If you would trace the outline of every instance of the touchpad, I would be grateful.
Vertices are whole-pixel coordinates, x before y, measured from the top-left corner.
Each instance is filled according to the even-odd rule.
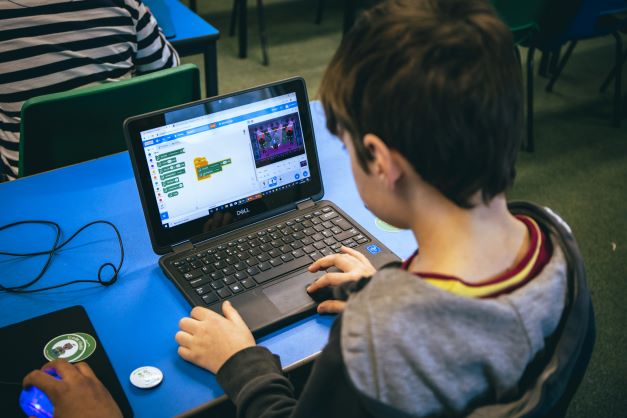
[[[314,304],[313,300],[307,293],[305,289],[311,283],[321,274],[319,273],[312,273],[308,271],[304,272],[291,278],[278,283],[263,289],[263,292],[283,315],[304,307],[310,304]]]

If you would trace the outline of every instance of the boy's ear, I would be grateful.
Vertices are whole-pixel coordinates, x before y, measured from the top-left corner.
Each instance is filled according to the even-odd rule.
[[[382,180],[388,189],[393,190],[397,182],[402,176],[402,170],[398,163],[395,152],[393,152],[381,138],[373,134],[366,134],[363,139],[363,144],[371,155],[372,159],[368,164],[371,173]]]

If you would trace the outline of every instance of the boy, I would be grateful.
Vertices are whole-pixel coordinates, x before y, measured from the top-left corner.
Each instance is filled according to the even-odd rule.
[[[555,334],[564,309],[568,285],[564,251],[538,218],[509,213],[504,193],[513,183],[514,166],[522,131],[522,77],[510,33],[484,0],[400,0],[383,3],[366,12],[343,41],[326,72],[320,90],[329,129],[340,137],[347,148],[358,190],[371,211],[387,223],[412,230],[421,249],[398,268],[387,268],[377,273],[364,256],[348,248],[314,262],[309,269],[314,272],[334,266],[341,271],[325,273],[307,289],[312,293],[331,285],[337,298],[320,303],[318,312],[343,313],[335,320],[327,346],[318,358],[300,398],[296,401],[291,383],[283,376],[278,359],[264,347],[257,347],[245,323],[227,300],[222,307],[224,317],[203,308],[193,308],[190,318],[182,318],[176,339],[181,357],[214,373],[242,417],[359,417],[500,415],[484,408],[514,398],[527,368],[546,347],[546,339]]]

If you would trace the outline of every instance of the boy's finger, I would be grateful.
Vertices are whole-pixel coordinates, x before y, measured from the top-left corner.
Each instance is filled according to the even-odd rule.
[[[35,370],[30,373],[23,379],[22,386],[25,387],[34,386],[38,388],[44,392],[50,399],[54,403],[56,398],[61,392],[60,387],[63,383],[52,376],[40,370]]]
[[[347,254],[351,255],[358,259],[364,263],[371,264],[370,262],[365,255],[355,249],[344,246],[343,245],[340,249],[341,252]]]
[[[337,300],[328,300],[319,304],[317,308],[317,313],[339,313],[343,312],[345,308],[346,302]]]
[[[184,331],[178,331],[175,335],[175,340],[180,346],[187,347],[189,348],[191,345],[192,335]]]
[[[190,334],[195,334],[197,331],[200,323],[198,320],[187,317],[183,317],[179,322],[179,327],[181,330],[186,332]]]
[[[235,308],[229,301],[225,301],[222,306],[222,311],[225,317],[229,320],[240,326],[247,327],[246,323]]]
[[[192,310],[190,314],[190,317],[197,320],[201,321],[206,319],[210,317],[213,312],[206,308],[205,308],[197,306],[192,309]]]
[[[83,376],[95,379],[97,379],[97,377],[89,365],[85,362],[80,362],[75,364],[76,369],[80,372]]]
[[[180,345],[177,351],[180,357],[187,361],[192,362],[192,356],[193,358],[192,352],[189,348],[181,346]]]
[[[350,280],[354,280],[355,276],[351,273],[333,272],[325,274],[311,284],[307,289],[308,293],[312,293],[321,288],[329,286],[335,286]]]
[[[50,362],[44,365],[41,370],[45,372],[45,371],[53,369],[63,380],[71,380],[79,374],[79,371],[71,364],[65,360],[58,359]]]
[[[310,265],[309,270],[311,272],[315,272],[321,269],[325,269],[329,267],[334,266],[338,260],[341,254],[332,254],[327,256],[326,256],[319,259]]]

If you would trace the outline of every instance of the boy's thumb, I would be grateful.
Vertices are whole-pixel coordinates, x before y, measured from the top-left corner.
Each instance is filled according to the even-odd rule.
[[[225,301],[222,306],[222,310],[225,317],[226,318],[231,321],[241,325],[247,326],[245,322],[238,312],[229,301]]]

